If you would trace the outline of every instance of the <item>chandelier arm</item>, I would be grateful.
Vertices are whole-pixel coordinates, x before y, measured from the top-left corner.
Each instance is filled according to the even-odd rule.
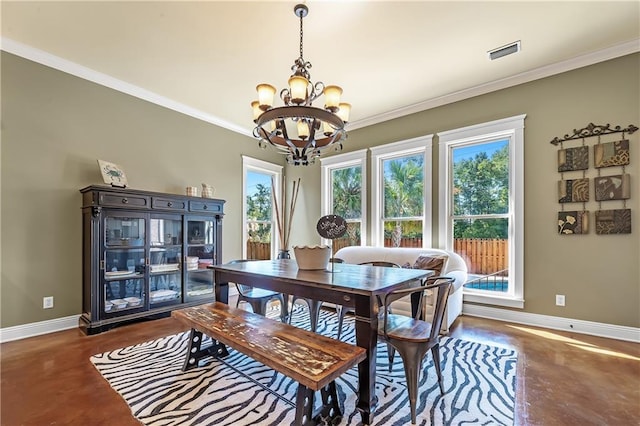
[[[311,103],[321,96],[323,94],[325,86],[323,82],[319,81],[312,85],[312,88],[308,97],[308,100],[306,104],[311,105]]]
[[[290,92],[288,88],[283,88],[280,93],[280,97],[284,104],[286,105],[290,105],[291,103],[291,96]]]

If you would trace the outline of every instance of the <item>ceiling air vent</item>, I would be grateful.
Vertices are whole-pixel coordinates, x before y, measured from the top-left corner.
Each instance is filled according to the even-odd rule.
[[[520,51],[520,41],[516,41],[507,45],[488,51],[489,57],[492,60],[494,60]]]

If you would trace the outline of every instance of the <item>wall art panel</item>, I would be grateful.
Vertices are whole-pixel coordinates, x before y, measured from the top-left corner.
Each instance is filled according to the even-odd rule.
[[[594,145],[594,166],[598,168],[627,165],[630,163],[629,140],[623,140],[606,143],[603,143]]]
[[[564,180],[558,181],[559,203],[579,202],[584,202],[589,201],[589,178],[581,178],[583,179]]]
[[[562,149],[558,150],[558,172],[581,170],[586,170],[589,166],[589,151],[588,146],[578,146],[580,147]]]
[[[620,175],[616,175],[596,177],[594,178],[595,200],[598,201],[619,200],[630,199],[630,174],[622,174]]]
[[[631,234],[631,209],[615,209],[613,210],[601,210],[595,212],[596,234]]]
[[[558,234],[567,235],[588,234],[588,219],[589,211],[564,211],[562,212],[558,212]]]

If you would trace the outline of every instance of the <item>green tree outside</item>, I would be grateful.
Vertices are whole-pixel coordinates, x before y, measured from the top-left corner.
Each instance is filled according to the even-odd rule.
[[[390,233],[393,247],[400,247],[402,237],[411,234],[422,237],[421,221],[398,220],[401,218],[419,217],[423,215],[424,199],[424,156],[420,154],[384,161],[384,218],[392,218],[391,221],[385,221],[385,234]]]
[[[251,195],[247,195],[247,221],[255,221],[249,225],[249,237],[250,241],[261,242],[271,242],[271,227],[270,223],[272,215],[272,204],[271,187],[260,183],[257,183],[255,192]]]
[[[341,246],[347,246],[360,245],[361,237],[361,231],[360,227],[362,216],[362,168],[359,166],[355,166],[332,170],[332,177],[333,214],[341,216],[348,222],[346,238],[348,239],[347,244],[341,244]]]
[[[509,154],[507,141],[503,141],[504,146],[493,152],[490,157],[485,151],[477,153],[474,157],[461,160],[455,163],[453,171],[453,203],[455,216],[468,216],[502,214],[508,213],[509,191]],[[508,235],[508,220],[504,218],[460,218],[455,220],[454,233],[454,238],[477,238],[506,239]]]

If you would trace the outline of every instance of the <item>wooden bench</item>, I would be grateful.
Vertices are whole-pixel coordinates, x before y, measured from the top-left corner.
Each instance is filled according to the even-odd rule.
[[[305,330],[218,302],[210,304],[176,310],[171,315],[191,327],[188,351],[183,370],[195,369],[202,358],[213,356],[220,358],[228,355],[225,344],[298,382],[296,401],[295,425],[311,425],[321,421],[331,420],[330,424],[337,424],[342,416],[338,403],[335,383],[335,379],[366,358],[366,352],[363,348]],[[320,389],[323,405],[314,413],[314,394]],[[214,339],[214,344],[206,348],[201,347],[204,334]]]

